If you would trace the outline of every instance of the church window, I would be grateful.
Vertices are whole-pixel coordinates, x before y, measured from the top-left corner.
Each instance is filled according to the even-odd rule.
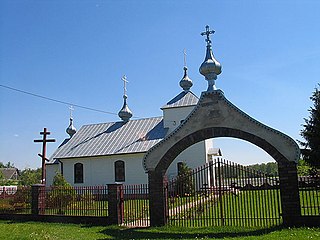
[[[115,169],[115,182],[124,182],[125,180],[125,162],[120,160],[119,160],[117,161],[116,161],[114,165]]]
[[[74,183],[83,183],[83,164],[81,163],[76,163],[74,166]]]

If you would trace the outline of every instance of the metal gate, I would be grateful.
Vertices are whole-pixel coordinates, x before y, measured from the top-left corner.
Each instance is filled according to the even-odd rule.
[[[168,211],[167,209],[168,223],[171,225],[184,226],[270,226],[282,224],[279,182],[278,177],[272,177],[244,166],[230,162],[220,158],[218,158],[192,171],[185,167],[176,178],[170,181],[167,186],[168,196]]]

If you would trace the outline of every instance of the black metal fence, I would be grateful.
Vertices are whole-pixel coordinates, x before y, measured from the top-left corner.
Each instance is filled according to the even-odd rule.
[[[44,203],[45,210],[42,214],[55,215],[84,216],[108,216],[108,190],[107,186],[89,186],[87,187],[45,187],[45,195],[43,195],[45,204]]]
[[[196,169],[181,173],[166,186],[168,207],[167,212],[169,225],[188,226],[269,226],[278,225],[282,223],[279,183],[279,179],[240,165],[219,158]],[[0,187],[0,214],[32,214],[34,206],[40,211],[36,214],[52,216],[71,216],[104,217],[108,216],[109,204],[108,186],[78,187],[38,187],[38,196],[36,206],[34,200],[34,189],[27,187]],[[147,184],[121,186],[120,203],[115,211],[121,214],[123,225],[130,227],[149,226],[149,191]],[[319,176],[298,177],[302,216],[320,216],[320,180]]]
[[[124,196],[123,194],[124,200],[124,218],[123,218],[125,226],[134,227],[144,227],[149,226],[149,202],[148,198],[149,198],[148,194],[149,192],[147,184],[140,184],[136,185],[123,185]]]
[[[300,177],[298,177],[299,183],[300,204],[301,206],[301,214],[304,216],[320,216],[320,175]]]
[[[282,222],[281,215],[280,192],[278,179],[246,167],[219,158],[186,174],[186,173],[178,175],[176,179],[171,180],[168,185],[168,207],[169,224],[181,226],[224,226],[228,225],[243,226],[268,226],[277,225]]]
[[[16,214],[30,214],[31,212],[31,187],[21,186],[4,186],[0,187],[0,212],[1,214],[5,213]]]

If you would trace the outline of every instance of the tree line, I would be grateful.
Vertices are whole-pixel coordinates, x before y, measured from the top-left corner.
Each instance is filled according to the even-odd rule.
[[[4,186],[13,185],[29,186],[34,184],[38,184],[41,183],[41,168],[34,169],[28,168],[26,168],[26,169],[19,171],[18,178],[17,180],[5,179],[5,178],[1,171],[0,172],[0,185]],[[0,168],[15,168],[14,164],[10,162],[6,163],[0,162]]]

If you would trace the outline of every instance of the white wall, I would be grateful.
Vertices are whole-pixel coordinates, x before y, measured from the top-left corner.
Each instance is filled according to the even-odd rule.
[[[111,156],[107,156],[87,158],[80,158],[64,159],[60,160],[63,164],[63,174],[65,178],[71,185],[76,186],[87,186],[104,185],[112,183],[115,183],[115,178],[114,163],[119,160],[125,161],[125,184],[134,184],[147,183],[148,179],[146,174],[142,166],[143,153],[138,153],[136,154],[117,155]],[[83,163],[84,179],[84,183],[74,183],[74,165],[77,163]],[[51,185],[55,172],[52,172],[53,168],[47,168],[47,185]]]
[[[46,185],[48,186],[52,185],[54,176],[55,176],[57,172],[60,172],[60,164],[47,164],[46,167]]]
[[[166,173],[170,179],[177,175],[177,162],[186,162],[187,166],[193,169],[200,166],[205,164],[208,160],[208,148],[212,148],[213,144],[212,139],[207,139],[209,140],[202,141],[198,143],[191,146],[178,155],[176,159],[172,162],[168,169]],[[164,127],[168,128],[168,134],[174,130],[180,125],[181,121],[185,119],[191,112],[195,106],[190,106],[186,107],[182,107],[168,108],[163,109],[164,123]]]
[[[169,129],[167,134],[169,134],[170,133],[180,125],[181,121],[185,119],[191,112],[194,108],[196,106],[190,106],[188,107],[183,107],[167,108],[163,109],[163,115],[164,123],[164,127]]]

